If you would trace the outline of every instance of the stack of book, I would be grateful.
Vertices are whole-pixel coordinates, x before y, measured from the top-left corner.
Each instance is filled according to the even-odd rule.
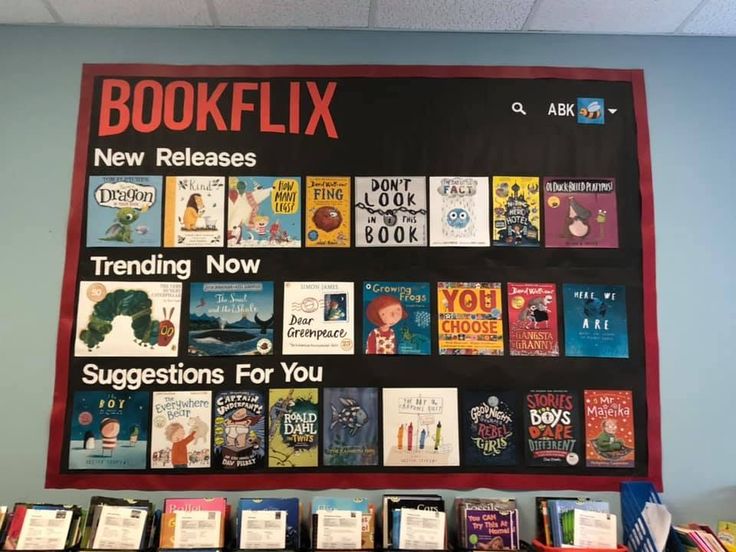
[[[673,528],[681,543],[688,552],[729,552],[727,546],[719,537],[708,525],[694,523],[690,523],[686,525],[675,525]]]
[[[349,498],[327,497],[315,497],[312,502],[311,536],[312,548],[317,549],[363,549],[372,550],[375,546],[375,506],[363,497]]]
[[[130,499],[93,496],[90,501],[90,505],[87,514],[81,546],[86,549],[105,550],[140,550],[151,546],[154,530],[154,511],[153,504],[149,501],[141,499]]]
[[[519,515],[515,499],[458,498],[454,501],[457,515],[458,543],[460,548],[474,550],[516,550],[520,549],[519,524]]]
[[[236,522],[237,527],[236,540],[237,549],[278,549],[299,550],[301,542],[300,537],[300,527],[301,511],[299,498],[241,498],[239,501]]]
[[[5,550],[61,550],[79,545],[84,526],[83,513],[82,509],[76,506],[39,503],[16,503],[9,521],[3,548]]]
[[[444,499],[439,495],[431,495],[384,495],[382,516],[383,524],[383,549],[438,550],[446,548],[447,537]]]
[[[161,518],[160,540],[159,544],[160,548],[174,548],[178,549],[195,548],[222,548],[225,543],[225,529],[229,516],[229,507],[225,498],[172,499],[164,500],[164,509]]]
[[[607,502],[584,499],[574,499],[562,497],[537,497],[538,540],[545,545],[556,547],[571,546],[591,548],[616,548],[617,538],[616,516],[609,513],[610,507]]]

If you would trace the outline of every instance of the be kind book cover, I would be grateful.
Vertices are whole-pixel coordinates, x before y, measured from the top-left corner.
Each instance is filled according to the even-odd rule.
[[[379,452],[378,447],[379,420],[378,407],[378,390],[374,388],[323,388],[323,418],[324,422],[323,453],[323,465],[340,466],[371,466],[378,465]]]
[[[193,282],[190,287],[188,342],[187,353],[191,356],[236,356],[273,354],[274,313],[274,282]]]
[[[586,441],[586,467],[602,467],[633,468],[635,463],[634,416],[632,394],[632,390],[584,390],[585,429]]]
[[[503,391],[465,390],[462,394],[463,463],[474,466],[493,465],[506,466],[519,463],[520,422],[518,410],[518,396],[515,392]]]
[[[161,247],[162,177],[158,176],[90,176],[87,200],[87,247]]]
[[[458,392],[456,388],[383,388],[383,450],[385,466],[423,467],[436,466],[458,466],[460,444],[458,430]]]
[[[364,282],[363,287],[363,341],[365,354],[394,355],[431,355],[430,285],[424,282]]]
[[[437,282],[439,355],[504,355],[503,333],[501,283],[495,282]]]
[[[544,178],[545,247],[566,248],[618,248],[618,221],[615,178]]]
[[[305,225],[306,247],[350,247],[351,217],[351,194],[350,177],[334,177],[308,176],[306,182],[306,204]]]
[[[558,310],[556,285],[548,283],[515,283],[509,282],[507,286],[509,315],[509,343],[511,356],[559,356],[559,350],[557,316]]]
[[[74,354],[79,357],[145,357],[172,357],[178,355],[181,310],[182,282],[157,282],[81,281],[78,298]]]
[[[166,178],[166,200],[164,234],[164,247],[222,247],[224,238],[224,197],[225,181],[222,177],[188,176],[171,176]]]
[[[539,177],[509,176],[493,176],[493,246],[539,247],[540,243],[541,233]]]
[[[489,188],[489,177],[429,177],[430,217],[430,246],[486,247],[490,245]]]
[[[70,424],[70,434],[68,467],[73,470],[95,469],[112,470],[145,469],[147,458],[148,432],[148,423],[150,415],[150,394],[146,392],[100,391],[78,391],[74,393]]]
[[[563,294],[565,337],[565,355],[572,357],[629,358],[628,341],[626,290],[623,285],[563,284]]]
[[[227,246],[239,248],[300,248],[302,241],[301,216],[301,177],[289,177],[240,176],[229,178],[227,196],[228,208],[227,231]]]

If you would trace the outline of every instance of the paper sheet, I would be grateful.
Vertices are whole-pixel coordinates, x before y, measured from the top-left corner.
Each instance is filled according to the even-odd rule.
[[[431,510],[417,510],[401,508],[399,548],[414,550],[441,550],[445,548],[446,527],[445,522],[445,513]]]
[[[574,547],[595,548],[615,549],[617,545],[617,532],[616,517],[614,514],[574,509]]]
[[[240,535],[240,549],[284,549],[286,546],[286,527],[287,511],[261,511],[245,510],[241,512]]]
[[[217,511],[177,511],[174,533],[174,548],[217,548],[220,546],[221,524],[221,512]]]
[[[114,549],[125,550],[136,550],[140,548],[147,519],[147,511],[143,509],[119,506],[102,505],[92,546],[93,549],[108,550]]]
[[[61,550],[65,548],[73,515],[72,511],[60,509],[38,509],[30,508],[26,511],[17,545],[17,550]]]
[[[360,511],[320,510],[317,514],[317,549],[360,549],[362,542],[362,514]]]

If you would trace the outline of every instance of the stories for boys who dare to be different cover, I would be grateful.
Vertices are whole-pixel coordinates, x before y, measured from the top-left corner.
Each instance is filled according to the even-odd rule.
[[[526,457],[527,465],[548,467],[577,465],[580,461],[582,449],[580,445],[580,414],[577,394],[569,390],[530,390],[525,397],[525,425]]]
[[[369,466],[378,465],[379,454],[378,449],[379,418],[378,409],[378,390],[374,388],[323,388],[323,465],[342,466]]]
[[[502,311],[501,284],[488,282],[438,282],[437,287],[438,311],[438,335],[440,355],[504,355]]]
[[[586,467],[614,467],[629,468],[635,466],[635,450],[634,417],[632,391],[628,390],[584,390],[584,401],[586,448]]]
[[[430,284],[423,282],[382,282],[364,282],[363,287],[363,343],[365,353],[371,355],[431,355],[431,335]]]
[[[319,436],[320,432],[318,388],[291,388],[277,389],[271,388],[269,392],[268,453],[268,468],[318,467]]]

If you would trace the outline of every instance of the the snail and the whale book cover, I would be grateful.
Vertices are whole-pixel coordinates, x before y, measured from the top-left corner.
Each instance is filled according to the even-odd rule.
[[[323,393],[323,418],[324,422],[323,439],[323,464],[334,466],[371,466],[378,465],[378,390],[374,388],[324,388]]]

